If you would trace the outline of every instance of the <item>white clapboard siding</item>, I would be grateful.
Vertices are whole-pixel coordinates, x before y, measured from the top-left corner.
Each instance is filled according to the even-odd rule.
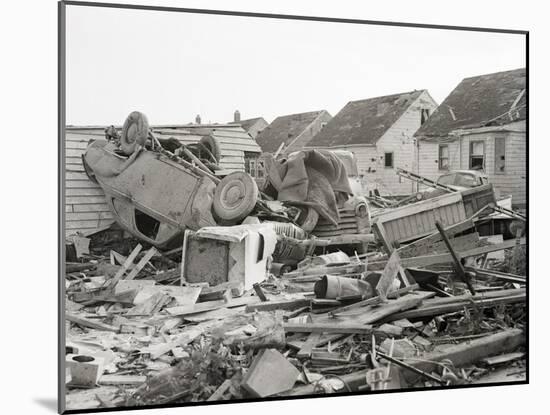
[[[85,173],[81,158],[85,151],[90,140],[104,138],[103,127],[100,131],[94,130],[76,130],[68,129],[65,142],[65,213],[65,230],[66,235],[90,231],[107,225],[113,222],[113,216],[106,203],[104,194],[100,186],[90,180]]]

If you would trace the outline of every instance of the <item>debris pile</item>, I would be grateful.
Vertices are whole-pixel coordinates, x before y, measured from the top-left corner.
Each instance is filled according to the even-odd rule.
[[[275,276],[267,270],[252,287],[241,292],[242,284],[229,281],[213,284],[182,280],[181,264],[176,261],[181,251],[163,253],[152,247],[145,249],[138,243],[127,257],[111,249],[108,256],[80,253],[80,261],[66,263],[66,318],[67,404],[70,409],[111,407],[281,396],[290,396],[376,390],[404,389],[521,380],[525,375],[526,277],[499,270],[507,263],[517,261],[524,240],[519,239],[513,246],[494,244],[463,246],[459,240],[460,252],[410,256],[412,252],[421,252],[422,244],[416,247],[406,245],[388,255],[378,250],[350,257],[341,252],[309,256],[297,269]],[[485,254],[503,251],[503,259],[482,260]],[[461,258],[462,271],[454,261],[454,255]]]

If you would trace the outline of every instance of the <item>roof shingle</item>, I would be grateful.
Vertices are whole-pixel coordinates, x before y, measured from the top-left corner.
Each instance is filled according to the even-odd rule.
[[[322,114],[324,110],[293,114],[278,117],[256,136],[256,141],[260,146],[264,152],[276,152],[283,141],[286,147],[301,134],[303,133],[305,129]]]
[[[519,69],[477,76],[463,79],[424,124],[414,135],[418,137],[445,137],[452,131],[457,129],[474,128],[493,125],[502,125],[521,120],[526,118],[526,72],[524,67]]]
[[[315,146],[328,147],[358,144],[374,145],[382,136],[401,116],[425,90],[417,90],[410,92],[390,95],[349,102],[327,124],[309,143],[309,147]]]

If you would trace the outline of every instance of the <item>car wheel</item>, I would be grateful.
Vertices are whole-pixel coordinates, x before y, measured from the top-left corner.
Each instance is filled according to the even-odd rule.
[[[148,120],[144,114],[137,111],[134,111],[127,117],[123,125],[120,141],[120,146],[122,151],[125,155],[129,155],[133,154],[137,146],[143,146],[145,143],[148,136],[149,128]]]
[[[254,179],[246,173],[242,172],[233,172],[222,179],[215,189],[213,204],[213,208],[216,215],[222,220],[235,222],[243,219],[251,213],[255,206],[258,199],[259,191]]]
[[[317,211],[313,208],[309,207],[306,212],[301,214],[298,220],[298,225],[305,231],[309,233],[314,229],[319,219],[319,215]]]

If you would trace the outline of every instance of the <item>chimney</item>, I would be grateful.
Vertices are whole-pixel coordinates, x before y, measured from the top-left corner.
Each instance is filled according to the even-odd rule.
[[[240,112],[237,109],[234,113],[234,122],[240,122],[241,120]]]
[[[197,114],[195,119],[195,123],[197,124],[201,124],[201,118],[199,114]]]

